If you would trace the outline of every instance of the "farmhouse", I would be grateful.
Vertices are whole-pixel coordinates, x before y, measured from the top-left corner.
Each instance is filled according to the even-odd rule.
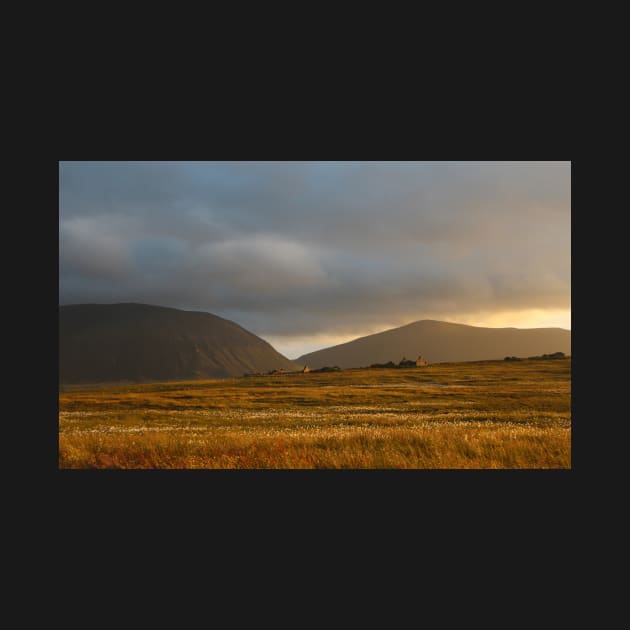
[[[414,361],[406,359],[404,356],[400,362],[399,361],[398,367],[420,367],[428,365],[428,361],[421,355],[419,355],[418,359]]]

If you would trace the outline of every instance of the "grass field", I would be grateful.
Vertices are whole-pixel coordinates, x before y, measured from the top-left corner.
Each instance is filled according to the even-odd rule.
[[[419,468],[445,469],[494,468],[571,468],[571,358],[553,360],[495,361],[430,365],[422,368],[350,370],[340,372],[185,382],[62,387],[59,396],[59,468],[154,468],[177,469],[202,468]]]

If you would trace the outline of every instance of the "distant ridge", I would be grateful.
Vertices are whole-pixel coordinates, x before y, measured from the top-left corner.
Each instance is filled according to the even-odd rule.
[[[376,363],[399,362],[403,356],[415,359],[421,354],[431,363],[503,359],[507,356],[530,356],[558,352],[571,353],[571,331],[559,328],[537,328],[531,329],[479,327],[433,320],[421,320],[401,327],[388,330],[300,356],[295,362],[316,369],[320,367],[336,365],[342,368],[363,367]]]
[[[59,307],[59,323],[60,383],[89,383],[127,381],[176,380],[242,376],[246,372],[260,372],[274,369],[297,370],[299,366],[280,354],[267,342],[233,322],[209,313],[179,310],[165,307],[132,303],[113,304],[79,304]]]

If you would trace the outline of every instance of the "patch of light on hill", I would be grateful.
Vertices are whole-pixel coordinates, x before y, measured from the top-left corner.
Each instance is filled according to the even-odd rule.
[[[478,313],[444,317],[444,321],[448,321],[476,326],[499,328],[504,327],[527,328],[546,328],[557,327],[571,330],[571,309],[529,309],[527,310]]]
[[[463,314],[451,313],[421,313],[393,318],[391,322],[368,326],[341,334],[319,334],[295,336],[262,335],[275,349],[289,359],[295,359],[305,354],[354,340],[358,338],[381,332],[420,320],[427,319],[484,327],[497,328],[509,327],[522,328],[556,328],[571,329],[571,309],[529,309],[517,311],[485,312]]]

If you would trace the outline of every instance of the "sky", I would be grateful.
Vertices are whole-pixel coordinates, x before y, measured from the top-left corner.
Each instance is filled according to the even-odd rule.
[[[59,304],[134,302],[209,312],[234,321],[263,338],[288,358],[423,319],[433,319],[488,327],[571,327],[571,162],[59,162]]]

